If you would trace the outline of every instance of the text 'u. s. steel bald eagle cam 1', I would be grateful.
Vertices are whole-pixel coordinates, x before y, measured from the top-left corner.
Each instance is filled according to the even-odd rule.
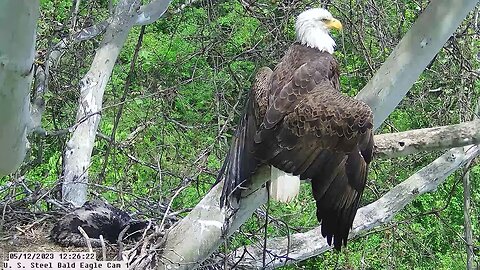
[[[225,180],[220,201],[223,208],[231,200],[239,200],[242,189],[248,186],[251,177],[261,165],[271,165],[270,197],[275,200],[289,202],[299,193],[300,179],[311,179],[312,191],[317,207],[316,216],[322,227],[322,234],[337,250],[346,243],[366,182],[368,165],[372,159],[373,147],[373,115],[371,109],[364,103],[342,94],[339,90],[339,70],[337,62],[333,55],[335,43],[329,34],[329,29],[341,29],[342,25],[326,9],[316,8],[302,12],[298,17],[295,24],[296,41],[289,49],[273,71],[267,67],[261,68],[255,78],[244,115],[237,129],[226,159],[216,181]]]

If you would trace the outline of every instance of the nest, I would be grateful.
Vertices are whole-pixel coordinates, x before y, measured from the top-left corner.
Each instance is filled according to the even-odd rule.
[[[18,252],[22,251],[41,252],[54,251],[61,252],[70,251],[83,252],[88,251],[97,253],[97,260],[122,260],[127,262],[130,269],[154,269],[157,260],[161,259],[164,237],[168,229],[181,219],[180,214],[189,210],[166,214],[169,207],[157,204],[147,205],[134,205],[129,208],[137,209],[136,213],[131,214],[101,200],[88,201],[82,208],[75,209],[54,199],[51,190],[45,190],[41,188],[28,189],[23,182],[16,182],[25,188],[22,196],[12,196],[11,190],[0,202],[3,217],[0,223],[0,250],[6,251],[0,256],[5,256],[9,252]],[[203,263],[200,269],[224,269],[224,255],[220,253],[215,253]],[[8,192],[9,185],[5,185],[1,191]],[[1,261],[7,259],[2,257]]]

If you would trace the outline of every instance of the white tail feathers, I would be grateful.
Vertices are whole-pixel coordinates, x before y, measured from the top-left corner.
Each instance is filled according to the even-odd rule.
[[[270,193],[270,197],[272,200],[287,203],[291,201],[298,195],[300,187],[300,181],[299,177],[285,172],[280,170],[273,166],[271,166],[271,174]]]

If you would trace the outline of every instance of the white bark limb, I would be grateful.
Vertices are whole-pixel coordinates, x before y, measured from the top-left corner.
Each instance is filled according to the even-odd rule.
[[[427,65],[441,48],[447,39],[455,30],[461,22],[473,8],[477,2],[476,0],[462,0],[456,1],[438,0],[430,3],[427,8],[393,51],[391,55],[373,78],[362,90],[357,97],[367,102],[373,110],[375,117],[375,127],[377,128],[394,109]],[[208,257],[204,255],[213,253],[222,241],[213,237],[219,237],[220,233],[213,233],[199,235],[195,232],[199,222],[194,222],[196,216],[219,222],[226,223],[225,214],[216,204],[205,207],[205,203],[199,203],[189,215],[169,231],[166,239],[164,252],[158,263],[158,269],[193,269]],[[240,223],[240,217],[247,217],[266,200],[266,193],[263,192],[257,196],[244,198],[239,202],[242,206],[230,220],[229,223]],[[217,202],[219,198],[218,186],[208,193],[202,202]],[[261,185],[270,179],[268,174],[263,177],[257,176],[255,185]],[[225,234],[230,235],[235,227],[230,225]],[[220,229],[211,225],[211,230],[220,230]],[[264,199],[257,198],[263,194]],[[181,245],[176,245],[183,242],[188,242]]]
[[[375,156],[381,158],[391,158],[409,155],[421,151],[427,151],[440,150],[480,143],[480,120],[473,120],[475,121],[465,122],[460,124],[430,128],[394,133],[374,135],[375,147]]]
[[[464,148],[462,147],[451,149],[431,163],[420,170],[392,189],[376,201],[359,209],[355,218],[349,238],[355,237],[374,228],[387,223],[410,202],[422,194],[433,191],[452,173],[457,169],[480,154],[480,146],[472,145]],[[294,234],[290,236],[290,245],[288,254],[287,255],[288,241],[288,237],[280,237],[271,239],[267,241],[267,251],[268,256],[267,261],[267,269],[270,269],[310,258],[331,249],[321,234],[321,226],[307,232]],[[260,245],[253,245],[240,248],[233,253],[233,261],[240,259],[246,247],[247,251],[239,264],[246,269],[258,269],[262,268],[263,247]]]
[[[375,116],[374,121],[374,127],[378,128],[399,103],[422,72],[456,29],[478,2],[478,0],[437,0],[431,2],[417,20],[408,32],[402,39],[384,63],[363,89],[357,96],[358,99],[364,101],[371,106]]]
[[[267,193],[265,187],[259,187],[245,199],[241,200],[239,207],[234,214],[230,209],[220,209],[219,205],[223,182],[214,187],[196,206],[187,217],[186,217],[174,227],[162,241],[166,241],[161,257],[157,263],[157,269],[190,269],[194,268],[206,258],[207,258],[216,250],[212,246],[218,247],[224,240],[234,232],[248,219],[258,206],[266,203]],[[270,177],[270,166],[264,166],[258,170],[258,173],[253,177],[262,180]],[[226,224],[227,217],[231,217],[230,222]]]
[[[26,137],[30,122],[30,108],[29,95],[33,75],[32,68],[34,57],[37,21],[39,14],[39,4],[38,0],[4,0],[0,2],[0,42],[0,122],[2,126],[0,129],[0,176],[8,174],[16,170],[21,164],[25,156],[28,142]]]
[[[151,2],[147,4],[142,6],[138,15],[136,23],[138,25],[144,25],[149,24],[155,21],[161,17],[166,11],[171,1],[172,0],[152,0]]]
[[[100,113],[102,109],[102,105],[103,95],[119,53],[124,44],[130,30],[134,25],[136,21],[136,11],[140,5],[140,0],[123,0],[117,4],[115,14],[107,29],[101,44],[96,53],[89,71],[82,79],[80,85],[80,93],[79,108],[77,112],[77,123],[71,138],[67,143],[64,156],[63,171],[63,181],[62,192],[63,200],[71,202],[74,206],[81,206],[85,202],[87,197],[88,169],[90,162],[96,133],[100,119]]]

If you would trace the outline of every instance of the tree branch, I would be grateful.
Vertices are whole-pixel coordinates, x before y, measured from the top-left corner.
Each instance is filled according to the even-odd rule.
[[[115,118],[113,128],[111,133],[110,138],[104,157],[104,161],[101,172],[99,175],[99,179],[104,179],[106,173],[108,162],[109,156],[113,147],[115,143],[116,136],[116,132],[122,115],[126,100],[131,88],[132,81],[134,77],[135,72],[135,68],[139,53],[142,43],[145,30],[145,26],[142,26],[141,29],[130,65],[129,71],[123,87],[123,91]]]
[[[157,269],[191,269],[202,262],[200,258],[206,259],[216,250],[204,247],[218,246],[229,236],[233,233],[248,219],[258,206],[264,204],[267,198],[267,192],[264,186],[252,186],[247,197],[239,202],[240,203],[236,209],[220,209],[219,205],[223,182],[214,187],[196,206],[187,216],[174,227],[162,241],[165,241],[164,246],[164,252],[161,257],[157,262]],[[253,177],[252,182],[257,183],[262,182],[262,180],[270,177],[270,168],[265,166],[260,168],[255,176]]]
[[[139,11],[136,23],[138,25],[144,25],[149,24],[155,21],[161,17],[166,11],[171,1],[172,0],[154,0],[149,3],[145,5],[142,6]]]
[[[101,44],[96,53],[89,71],[82,79],[80,85],[80,91],[81,95],[77,115],[77,120],[78,124],[70,139],[67,143],[64,155],[62,192],[63,200],[71,202],[76,206],[80,206],[85,202],[87,197],[88,169],[90,163],[96,132],[100,119],[100,112],[102,108],[103,95],[118,55],[128,35],[129,31],[133,26],[136,20],[135,14],[137,9],[140,5],[140,0],[123,0],[117,4],[115,14],[107,29]]]
[[[381,158],[391,158],[408,155],[422,151],[427,151],[440,150],[480,143],[480,120],[473,120],[475,121],[465,122],[460,124],[430,128],[414,130],[396,133],[381,134],[374,136],[375,146],[375,156]]]
[[[475,270],[474,260],[475,262],[475,255],[473,243],[473,234],[472,223],[470,215],[471,211],[471,187],[469,162],[466,169],[462,180],[463,184],[463,198],[464,226],[464,230],[466,249],[467,258],[466,267],[467,270]]]
[[[357,96],[358,99],[364,101],[371,106],[375,116],[374,121],[374,127],[378,128],[399,103],[422,72],[443,46],[462,21],[478,2],[478,0],[460,0],[456,1],[442,0],[437,0],[430,3],[408,32],[402,39],[381,67]]]

